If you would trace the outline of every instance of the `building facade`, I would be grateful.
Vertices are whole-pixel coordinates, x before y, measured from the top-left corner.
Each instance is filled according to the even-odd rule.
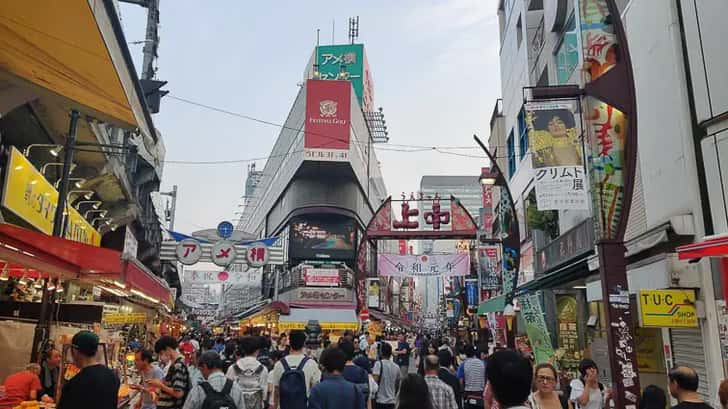
[[[720,133],[711,126],[725,116],[719,101],[725,88],[714,73],[727,63],[717,52],[717,35],[706,37],[699,27],[720,31],[720,23],[708,24],[725,5],[721,1],[691,2],[683,1],[667,2],[656,8],[647,0],[617,1],[625,27],[633,66],[637,99],[638,125],[638,163],[629,221],[625,238],[629,288],[633,302],[638,305],[640,291],[679,289],[696,292],[700,312],[696,325],[689,328],[651,327],[638,323],[638,342],[658,346],[638,352],[641,384],[665,385],[665,371],[677,363],[697,368],[701,380],[700,393],[711,402],[717,394],[717,380],[724,378],[718,322],[722,307],[717,267],[706,260],[691,264],[677,259],[676,247],[702,239],[706,232],[721,232],[721,220],[725,220],[720,184]],[[582,2],[505,0],[499,3],[503,103],[497,103],[491,121],[490,147],[507,153],[497,160],[507,176],[521,225],[522,249],[522,269],[531,267],[535,280],[522,284],[527,290],[543,290],[543,304],[548,316],[556,317],[551,335],[553,346],[565,351],[564,367],[572,367],[581,358],[588,355],[598,362],[604,381],[610,380],[602,310],[603,302],[594,245],[579,245],[594,240],[591,210],[558,210],[539,212],[535,205],[533,172],[524,101],[524,88],[559,85],[583,85],[582,49],[579,10]]]
[[[314,320],[322,308],[334,308],[342,311],[342,319],[356,323],[357,286],[364,282],[364,277],[358,277],[356,254],[359,242],[371,217],[386,197],[386,191],[373,147],[371,114],[372,83],[363,44],[316,47],[304,73],[304,81],[255,188],[250,195],[238,228],[255,234],[259,237],[279,236],[278,245],[283,247],[284,265],[268,268],[263,276],[263,297],[280,301],[298,310],[295,315],[300,318],[304,314]],[[281,329],[289,329],[296,325],[289,322],[282,325]]]

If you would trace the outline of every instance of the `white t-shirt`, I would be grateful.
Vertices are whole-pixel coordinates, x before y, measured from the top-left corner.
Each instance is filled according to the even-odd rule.
[[[309,395],[312,387],[319,383],[321,378],[321,372],[316,361],[310,358],[309,359],[303,368],[307,390],[307,395]],[[270,375],[271,382],[274,387],[279,387],[280,380],[285,370],[281,362],[279,360],[275,365]],[[301,355],[289,355],[284,358],[291,369],[295,369],[301,362],[305,355],[299,354]]]
[[[580,379],[575,379],[570,383],[571,389],[571,393],[569,399],[570,401],[574,402],[576,409],[602,409],[604,405],[602,392],[600,388],[590,389],[589,399],[588,403],[584,406],[579,405],[577,401],[584,391],[585,387],[583,383]]]

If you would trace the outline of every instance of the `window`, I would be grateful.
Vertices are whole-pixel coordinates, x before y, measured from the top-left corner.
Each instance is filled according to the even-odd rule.
[[[522,19],[520,15],[519,16],[516,26],[517,38],[517,48],[520,49],[522,42],[523,38]]]
[[[514,133],[512,128],[508,137],[507,142],[507,149],[508,171],[509,177],[513,176],[516,170],[515,148],[514,141]]]
[[[579,62],[579,57],[578,38],[579,32],[576,28],[575,17],[573,11],[565,26],[561,41],[554,55],[558,85],[568,83],[571,76]]]
[[[523,106],[518,115],[519,146],[519,160],[523,159],[527,152],[529,147],[528,131],[525,116],[525,110]]]

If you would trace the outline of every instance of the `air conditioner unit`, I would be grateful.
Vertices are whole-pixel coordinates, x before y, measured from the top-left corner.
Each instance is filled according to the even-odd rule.
[[[687,261],[680,261],[676,253],[671,253],[667,255],[666,262],[666,270],[671,287],[692,288],[698,288],[702,287],[702,283],[700,271],[698,263],[690,263]]]

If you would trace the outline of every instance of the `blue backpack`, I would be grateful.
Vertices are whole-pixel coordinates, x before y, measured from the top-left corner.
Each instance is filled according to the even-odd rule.
[[[280,378],[279,389],[280,405],[281,409],[307,409],[307,389],[305,376],[303,369],[310,358],[304,357],[300,363],[296,368],[292,369],[285,358],[280,361],[284,368],[284,372]]]

